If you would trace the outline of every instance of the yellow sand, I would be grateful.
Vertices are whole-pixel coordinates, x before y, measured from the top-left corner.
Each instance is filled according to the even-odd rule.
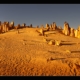
[[[66,36],[62,34],[57,31],[52,31],[46,32],[44,33],[48,35],[46,36],[41,36],[35,31],[39,28],[23,28],[25,29],[20,29],[19,32],[19,34],[17,30],[12,30],[3,34],[0,34],[0,76],[80,76],[80,39],[68,36]],[[61,45],[60,46],[54,45],[48,45],[49,40],[59,40],[61,41]],[[48,40],[48,41],[44,41],[44,38]]]

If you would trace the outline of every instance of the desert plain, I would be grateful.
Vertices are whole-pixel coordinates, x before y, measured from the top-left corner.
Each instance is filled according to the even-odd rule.
[[[57,30],[53,31],[49,31],[45,32],[45,36],[39,35],[39,33],[35,30],[39,30],[41,28],[36,28],[37,27],[33,28],[27,28],[19,29],[19,33],[17,30],[13,29],[5,33],[1,34],[0,35],[0,76],[80,76],[80,38],[70,37],[72,36],[67,36],[62,34],[58,31]],[[60,41],[61,45],[50,44],[50,42],[51,40],[56,41]]]

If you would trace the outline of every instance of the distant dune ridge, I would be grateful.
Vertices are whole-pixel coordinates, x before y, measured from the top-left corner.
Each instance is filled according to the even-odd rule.
[[[64,22],[64,27],[62,28],[61,26],[57,26],[56,22],[54,22],[51,24],[46,23],[45,25],[46,27],[42,26],[44,25],[38,26],[38,25],[34,27],[32,24],[28,25],[27,26],[24,22],[21,26],[20,24],[14,25],[14,21],[10,22],[6,22],[6,21],[2,23],[0,20],[0,76],[80,76],[80,26],[76,29],[75,29],[72,27],[70,27],[68,22]]]

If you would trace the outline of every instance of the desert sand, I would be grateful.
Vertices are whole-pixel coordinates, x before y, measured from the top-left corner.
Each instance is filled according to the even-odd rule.
[[[80,76],[80,38],[70,37],[72,36],[66,36],[62,34],[57,31],[49,31],[44,33],[48,36],[41,36],[35,31],[39,29],[40,28],[22,28],[24,29],[19,29],[19,34],[18,31],[14,29],[2,34],[0,34],[0,76]],[[48,44],[50,40],[59,40],[61,41],[61,45],[57,46],[58,45],[54,45]]]

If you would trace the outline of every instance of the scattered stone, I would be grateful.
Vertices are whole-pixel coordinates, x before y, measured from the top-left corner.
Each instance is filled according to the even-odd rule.
[[[47,42],[47,39],[43,38],[43,41],[46,42]]]
[[[53,40],[51,40],[47,43],[50,45],[55,45],[55,41]]]
[[[59,40],[55,40],[55,45],[60,46],[61,45],[61,41]]]
[[[71,51],[70,50],[66,50],[67,53],[71,53]]]
[[[25,45],[27,44],[23,42],[23,45]]]

